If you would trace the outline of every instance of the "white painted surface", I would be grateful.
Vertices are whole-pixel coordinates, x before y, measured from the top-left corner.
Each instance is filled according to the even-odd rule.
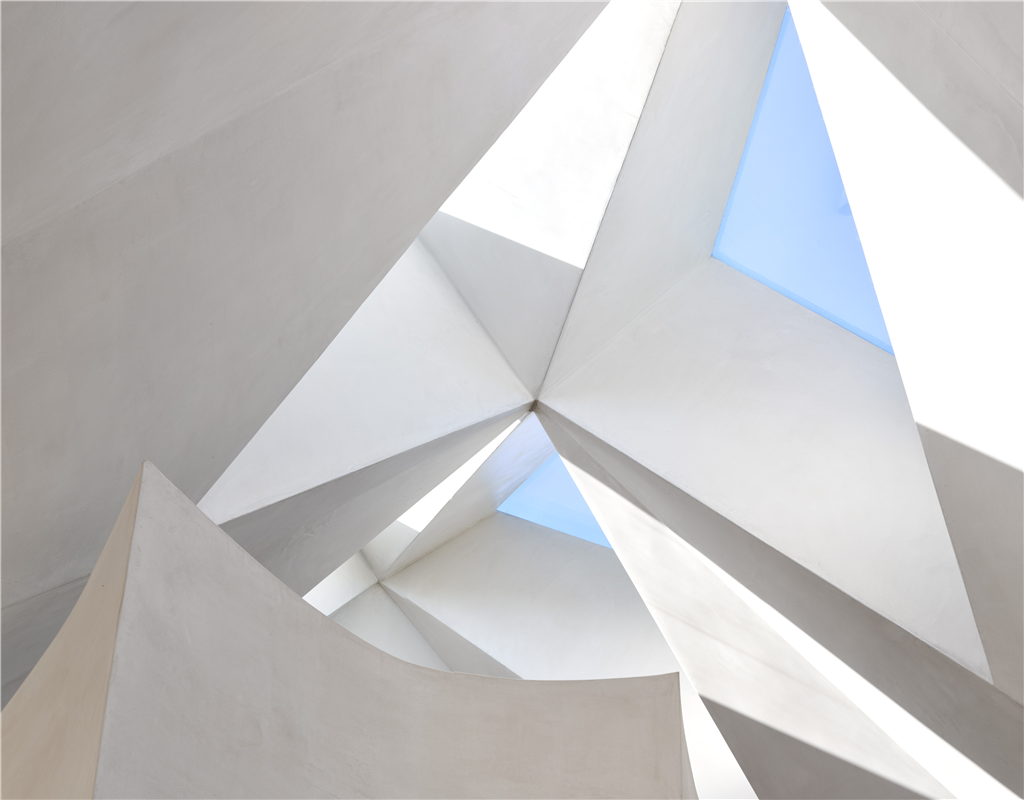
[[[944,797],[949,793],[884,732],[721,581],[682,539],[568,460],[566,464],[690,681],[701,695],[851,763],[927,796]],[[746,769],[786,770],[783,764],[757,765],[740,763]]]
[[[372,586],[377,583],[377,578],[361,551],[347,560],[306,594],[303,599],[322,613],[330,616],[336,611]]]
[[[1017,796],[912,716],[778,612],[694,549],[690,550],[695,556],[778,634],[885,731],[901,747],[932,774],[958,798],[997,798],[1011,800]]]
[[[985,678],[991,678],[962,579],[895,362],[888,353],[711,258],[619,334],[589,362],[543,398],[545,403],[753,534]]]
[[[757,800],[757,796],[703,702],[684,672],[680,671],[681,703],[683,711],[684,728],[691,769],[698,798],[702,800]]]
[[[1024,745],[1021,706],[1004,693],[889,620],[870,609],[585,430],[542,405],[536,411],[560,453],[670,527],[672,531],[743,584],[934,731],[1012,789],[1022,795]],[[971,501],[983,501],[987,512],[970,514],[971,526],[958,543],[945,498],[943,502],[952,537],[994,676],[997,669],[971,584],[971,565],[980,565],[977,549],[965,558],[960,548],[964,537],[971,540],[971,548],[988,549],[999,541],[998,526],[984,533],[973,526],[998,522],[999,494],[1006,484],[978,462],[957,460],[956,471],[971,469],[972,481],[979,480],[986,490]],[[1011,584],[999,583],[999,573],[987,570],[986,600],[1003,594],[1009,606]],[[920,434],[934,475],[936,466],[923,429]],[[1020,487],[1018,483],[1018,554],[1020,546]],[[970,497],[959,492],[959,503]],[[863,785],[859,794],[871,792]]]
[[[363,547],[362,552],[377,578],[384,577],[389,571],[394,562],[417,536],[419,532],[397,519]]]
[[[452,671],[509,679],[519,679],[518,675],[485,651],[405,597],[402,593],[386,586],[386,591],[396,604],[420,631],[424,637],[440,655]]]
[[[387,527],[404,511],[454,471],[512,421],[526,413],[525,407],[519,407],[364,468],[220,525],[228,534],[293,591],[304,595]]]
[[[679,672],[678,664],[614,553],[606,548],[498,512],[384,582],[390,592],[402,594],[417,610],[456,632],[525,679],[574,680]],[[680,681],[687,749],[699,798],[754,798],[752,790],[701,700],[684,675]]]
[[[377,648],[405,661],[434,669],[447,671],[448,668],[438,655],[380,585],[375,582],[372,586],[330,615],[331,619],[355,635]]]
[[[584,267],[664,49],[679,4],[675,2],[640,2],[620,0],[611,2],[466,179],[441,208],[447,213],[579,268]]]
[[[535,414],[530,413],[522,423],[480,467],[420,534],[410,541],[402,553],[388,565],[388,573],[397,572],[436,549],[497,511],[498,507],[555,452]]]
[[[215,522],[231,519],[530,401],[530,395],[430,255],[418,241],[404,255],[199,504]]]
[[[7,159],[4,171],[3,238],[15,236],[95,195],[178,148],[248,112],[322,70],[355,60],[371,38],[382,36],[408,46],[411,29],[437,18],[436,12],[427,8],[398,10],[362,5],[205,5],[197,6],[70,6],[41,9],[10,6],[5,10],[4,68],[18,70],[17,78],[10,72],[3,88],[10,112],[4,118],[4,144],[20,157]]]
[[[1024,370],[1024,319],[1020,313],[1024,287],[1024,202],[988,166],[951,132],[838,21],[815,0],[793,3],[793,15],[914,415],[917,422],[1018,469],[1024,468]]]
[[[587,679],[677,672],[677,663],[614,553],[607,548],[498,512],[402,571],[387,578],[384,583],[475,644],[522,677],[529,679]]]
[[[420,239],[437,259],[471,309],[534,396],[538,393],[581,276],[580,270],[554,258],[451,216],[438,212],[421,232]]]
[[[711,255],[786,7],[784,3],[683,2],[641,116],[546,377],[542,395],[583,362],[669,288]]]

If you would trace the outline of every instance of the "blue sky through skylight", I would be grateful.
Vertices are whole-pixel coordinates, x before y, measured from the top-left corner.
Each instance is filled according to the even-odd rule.
[[[500,511],[606,547],[611,547],[603,532],[559,456],[555,454],[544,463],[499,507]]]
[[[786,12],[713,252],[713,256],[891,353],[891,345],[833,151],[790,11]]]

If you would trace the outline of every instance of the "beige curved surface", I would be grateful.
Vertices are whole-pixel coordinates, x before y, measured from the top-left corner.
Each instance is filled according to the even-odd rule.
[[[88,587],[78,608],[40,664],[50,671],[31,675],[4,712],[4,795],[25,797],[77,794],[94,769],[96,797],[575,797],[679,797],[683,788],[683,747],[677,675],[598,681],[516,681],[437,671],[402,662],[361,641],[301,600],[218,528],[148,462],[142,468],[134,530],[106,547],[93,579],[113,574],[107,562],[127,561],[120,609],[88,605],[96,594]],[[58,698],[52,684],[113,650],[109,678],[83,683],[77,697]],[[59,741],[77,703],[104,708],[102,727],[61,746]],[[78,770],[62,785],[44,782],[73,758]],[[90,635],[104,626],[116,628],[116,639]],[[35,739],[20,734],[28,724],[36,727]]]

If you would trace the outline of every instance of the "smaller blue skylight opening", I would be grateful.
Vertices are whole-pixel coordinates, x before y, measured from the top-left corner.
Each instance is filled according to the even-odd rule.
[[[497,510],[608,548],[609,543],[586,502],[559,456],[555,454],[537,469]]]
[[[792,17],[787,8],[713,252],[714,257],[892,354],[892,349],[836,161]]]

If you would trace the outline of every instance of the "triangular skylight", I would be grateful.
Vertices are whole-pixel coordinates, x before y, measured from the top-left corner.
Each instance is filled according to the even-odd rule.
[[[713,252],[713,256],[887,351],[893,352],[846,194],[791,14],[787,9]]]
[[[500,511],[606,547],[610,547],[608,540],[559,456],[555,454],[545,462],[499,507]]]

